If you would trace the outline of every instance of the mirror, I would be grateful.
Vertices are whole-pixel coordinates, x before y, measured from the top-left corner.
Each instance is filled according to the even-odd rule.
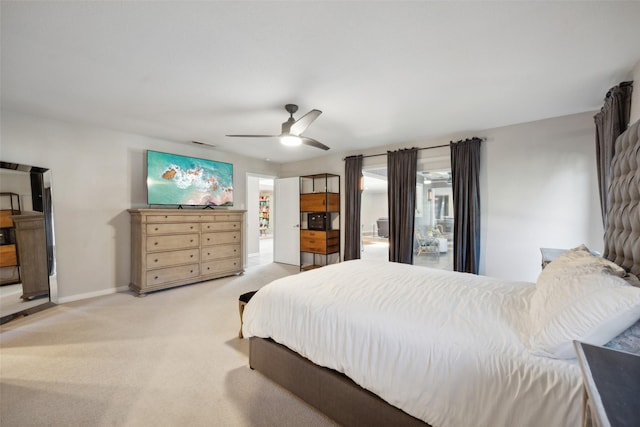
[[[0,325],[18,317],[33,313],[54,305],[52,301],[57,299],[55,251],[55,242],[53,228],[53,213],[51,200],[51,173],[49,169],[16,163],[0,162]]]

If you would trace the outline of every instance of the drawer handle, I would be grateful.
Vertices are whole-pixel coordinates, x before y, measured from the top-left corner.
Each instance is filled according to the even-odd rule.
[[[195,240],[191,239],[190,242],[193,242]]]
[[[194,255],[192,254],[190,256],[192,259]]]
[[[210,267],[207,267],[207,270],[210,270]]]
[[[158,259],[156,259],[153,261],[157,263],[158,261]]]
[[[207,255],[210,255],[210,252],[207,252]]]
[[[191,226],[190,229],[193,229],[195,227]]]
[[[237,252],[237,249],[232,250],[235,252],[233,253]]]
[[[210,238],[207,238],[207,241],[210,241]]]
[[[156,280],[160,277],[157,276],[156,275],[154,279]]]
[[[193,270],[190,270],[190,273],[193,273]]]
[[[156,226],[155,231],[158,231],[158,227],[157,228]]]
[[[157,247],[158,243],[159,242],[154,242],[154,246],[155,244]]]

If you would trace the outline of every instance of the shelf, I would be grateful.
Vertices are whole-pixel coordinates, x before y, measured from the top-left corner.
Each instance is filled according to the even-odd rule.
[[[262,192],[259,197],[259,209],[258,215],[260,235],[264,235],[270,228],[270,210],[271,194],[266,193]]]
[[[332,174],[315,174],[300,177],[300,271],[307,271],[340,261],[341,256],[340,251],[340,176]]]

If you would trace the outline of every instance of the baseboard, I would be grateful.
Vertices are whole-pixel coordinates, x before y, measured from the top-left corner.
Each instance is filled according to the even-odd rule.
[[[120,292],[124,292],[129,290],[129,286],[120,286],[120,287],[101,290],[99,291],[91,292],[69,296],[70,297],[58,297],[58,304],[66,303],[102,296],[108,295]]]

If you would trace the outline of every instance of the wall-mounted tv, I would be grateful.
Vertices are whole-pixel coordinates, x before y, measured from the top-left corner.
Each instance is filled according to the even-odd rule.
[[[149,205],[212,206],[233,206],[233,165],[229,163],[147,150],[147,201]]]

